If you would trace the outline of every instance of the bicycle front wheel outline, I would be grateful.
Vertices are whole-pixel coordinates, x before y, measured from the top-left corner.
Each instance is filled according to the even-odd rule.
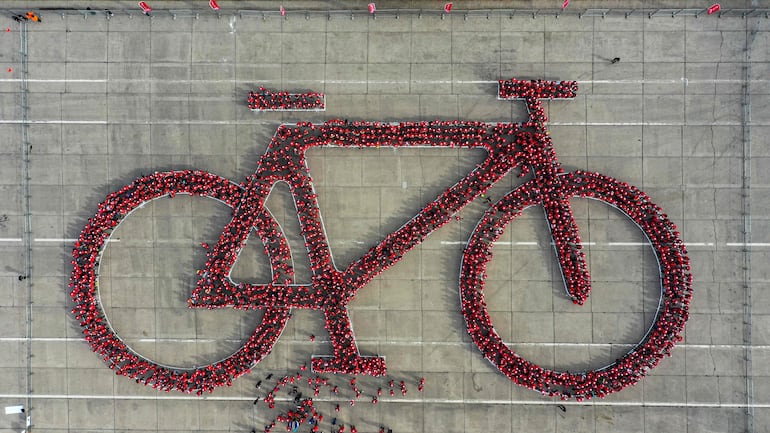
[[[508,224],[528,207],[542,204],[543,198],[537,190],[533,180],[509,193],[488,210],[474,229],[463,255],[460,277],[461,308],[471,339],[487,359],[515,383],[540,392],[545,395],[581,400],[594,397],[603,397],[636,383],[666,355],[680,339],[688,314],[688,306],[692,294],[690,269],[686,249],[674,225],[662,211],[646,194],[634,187],[598,173],[576,171],[559,176],[563,186],[560,192],[563,197],[591,198],[604,202],[616,208],[637,224],[650,242],[659,264],[661,283],[661,299],[652,325],[639,343],[615,362],[599,369],[578,373],[562,372],[546,369],[528,361],[511,350],[502,340],[495,330],[483,295],[486,266],[492,257],[492,246]]]
[[[220,386],[231,385],[234,379],[249,372],[253,366],[267,356],[285,327],[290,315],[289,308],[265,308],[262,321],[244,344],[235,352],[223,359],[201,367],[187,368],[166,366],[155,362],[134,351],[114,332],[107,319],[97,293],[98,268],[103,251],[112,232],[126,216],[149,201],[165,196],[180,194],[213,198],[233,208],[239,205],[244,190],[241,186],[219,176],[202,171],[181,171],[159,172],[137,179],[117,191],[110,194],[98,206],[98,212],[90,218],[81,232],[73,250],[72,271],[70,284],[71,290],[70,295],[75,304],[72,312],[80,323],[86,340],[94,351],[119,375],[126,376],[146,385],[166,391],[175,390],[199,395]],[[274,242],[285,243],[286,239],[282,232]],[[262,218],[271,218],[268,211],[260,214]],[[278,224],[274,221],[261,221],[265,225]],[[272,267],[275,257],[268,256]]]

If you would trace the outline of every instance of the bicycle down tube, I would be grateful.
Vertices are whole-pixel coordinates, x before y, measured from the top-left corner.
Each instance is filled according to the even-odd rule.
[[[525,173],[531,170],[543,194],[558,194],[561,169],[543,123],[538,121],[537,113],[544,111],[539,99],[527,98],[530,119],[524,124],[505,123],[457,122],[450,123],[406,122],[398,124],[330,121],[322,125],[303,124],[280,126],[259,163],[257,171],[247,179],[244,196],[224,230],[239,239],[237,246],[220,240],[210,253],[205,271],[190,299],[190,306],[211,308],[229,306],[254,309],[270,307],[323,310],[335,353],[332,358],[313,358],[313,366],[316,371],[385,374],[384,359],[360,356],[353,336],[347,305],[361,288],[419,244],[433,231],[449,222],[453,216],[517,166]],[[489,156],[467,175],[440,195],[400,228],[390,234],[344,270],[336,270],[320,216],[320,212],[305,154],[308,148],[320,146],[360,147],[374,145],[393,147],[441,147],[484,148]],[[290,280],[274,281],[270,284],[237,284],[230,279],[230,272],[253,227],[254,214],[262,209],[271,189],[278,182],[288,182],[298,214],[300,226],[309,255],[313,283],[304,285],[288,284]],[[582,303],[587,295],[588,277],[577,228],[568,205],[545,206],[545,212],[550,226],[566,224],[568,236],[553,237],[568,291],[577,303]],[[542,148],[532,148],[531,143],[546,143]],[[217,297],[219,301],[212,304],[211,297]]]

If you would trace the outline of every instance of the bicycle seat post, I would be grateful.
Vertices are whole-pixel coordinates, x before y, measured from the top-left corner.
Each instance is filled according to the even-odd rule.
[[[546,124],[548,120],[542,101],[537,98],[525,98],[524,100],[526,104],[528,115],[528,119],[524,124],[524,126],[534,128],[536,133],[545,134],[547,133],[547,128]]]

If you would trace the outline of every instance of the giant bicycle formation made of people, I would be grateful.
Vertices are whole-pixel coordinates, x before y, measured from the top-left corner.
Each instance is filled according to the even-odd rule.
[[[689,260],[679,232],[661,208],[637,188],[598,173],[579,170],[566,172],[557,159],[547,127],[542,99],[574,98],[577,82],[509,79],[500,81],[498,99],[524,100],[529,114],[525,123],[490,123],[454,120],[391,123],[331,120],[319,125],[305,122],[279,125],[255,172],[240,184],[201,170],[158,172],[137,179],[106,197],[82,230],[73,250],[71,289],[75,315],[91,348],[118,374],[162,390],[201,394],[226,385],[249,371],[269,354],[295,308],[321,311],[333,349],[332,356],[313,356],[310,364],[315,372],[376,375],[386,374],[385,358],[360,354],[346,307],[362,288],[402,258],[437,229],[453,221],[453,216],[514,169],[530,178],[492,204],[478,221],[463,251],[458,283],[460,306],[470,336],[484,357],[513,382],[547,395],[580,400],[608,395],[636,383],[681,341],[693,288]],[[616,208],[637,225],[649,241],[660,268],[660,297],[654,320],[639,343],[607,366],[587,371],[575,372],[551,370],[530,362],[513,351],[496,332],[484,298],[486,269],[493,256],[493,245],[509,223],[532,205],[543,209],[568,298],[581,306],[589,295],[591,283],[579,232],[570,204],[571,197],[598,200]],[[232,208],[232,216],[214,246],[205,245],[207,260],[188,301],[189,308],[263,310],[262,320],[246,342],[230,356],[205,366],[190,368],[167,367],[134,352],[112,329],[98,297],[99,263],[110,236],[123,219],[151,200],[179,194],[213,198]],[[446,189],[402,226],[386,236],[343,270],[335,266],[306,158],[308,148],[423,147],[476,148],[486,150],[486,158],[455,184]],[[309,259],[312,278],[309,284],[295,284],[292,252],[283,231],[264,203],[274,187],[282,181],[289,186]],[[234,281],[229,275],[251,233],[259,237],[271,265],[271,281],[262,285]],[[323,109],[323,93],[310,93],[301,98],[262,89],[248,98],[252,109]]]

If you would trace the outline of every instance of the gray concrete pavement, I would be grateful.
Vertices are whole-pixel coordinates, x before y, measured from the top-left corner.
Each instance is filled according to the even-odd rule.
[[[206,398],[160,393],[113,374],[87,346],[71,313],[67,286],[72,242],[102,197],[144,173],[191,168],[207,170],[239,182],[252,171],[279,123],[336,118],[386,121],[448,119],[521,121],[524,109],[515,103],[495,100],[497,79],[510,77],[579,80],[578,98],[548,103],[555,148],[565,168],[593,170],[634,184],[651,195],[681,229],[693,267],[695,293],[684,342],[639,384],[598,402],[561,404],[513,384],[488,364],[470,342],[459,307],[457,282],[461,249],[485,207],[479,200],[363,290],[351,305],[353,324],[362,352],[387,356],[389,376],[398,381],[426,377],[425,393],[383,398],[379,405],[342,403],[339,419],[369,433],[386,424],[396,432],[574,431],[597,432],[717,432],[770,431],[769,209],[767,59],[770,22],[764,18],[535,17],[419,16],[406,14],[396,20],[317,16],[192,18],[171,16],[94,18],[46,16],[42,25],[29,25],[30,203],[24,205],[20,118],[18,25],[7,19],[11,32],[0,35],[0,216],[0,339],[0,405],[29,400],[34,431],[249,431],[268,422],[272,412],[254,404],[254,383],[268,372],[290,373],[313,354],[329,353],[319,312],[297,311],[270,355],[244,378]],[[608,364],[644,334],[657,305],[654,262],[641,234],[615,211],[600,204],[574,200],[575,210],[590,260],[595,292],[582,308],[565,299],[540,210],[530,209],[507,228],[490,268],[488,302],[497,331],[521,354],[536,363],[559,369],[585,369]],[[214,241],[229,218],[228,207],[202,198],[159,199],[131,216],[115,233],[102,266],[101,297],[115,331],[139,352],[167,365],[192,366],[218,359],[236,350],[259,321],[259,313],[188,310],[185,302],[205,257],[197,243]],[[341,267],[355,259],[482,160],[483,153],[453,149],[314,149],[309,161],[336,264]],[[309,89],[327,93],[327,111],[320,113],[253,113],[246,108],[246,92],[260,85],[282,89]],[[294,252],[303,250],[294,211],[285,190],[277,189],[267,202],[286,231]],[[237,279],[265,282],[270,273],[260,245],[250,242],[233,274]],[[751,246],[744,245],[743,158],[751,157]],[[31,214],[31,300],[25,293],[25,213]],[[751,128],[743,126],[743,85],[750,88]],[[295,253],[298,282],[310,281],[307,259]],[[21,418],[0,417],[0,431],[21,431]],[[497,198],[522,181],[511,176],[492,189]],[[321,395],[319,410],[333,417],[333,396]],[[369,395],[384,380],[364,377],[359,382]],[[744,274],[745,254],[751,259],[751,273]],[[744,62],[748,37],[752,62]],[[751,139],[751,154],[744,154],[745,139]]]

